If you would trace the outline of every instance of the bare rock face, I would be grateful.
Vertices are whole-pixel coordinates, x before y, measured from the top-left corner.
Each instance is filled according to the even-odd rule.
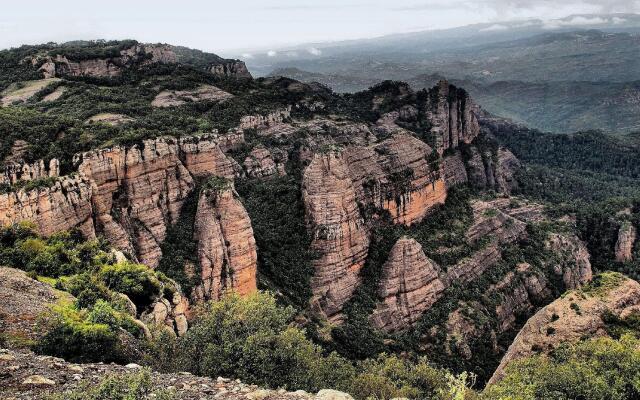
[[[253,115],[245,116],[241,118],[239,128],[240,130],[249,129],[265,129],[283,123],[286,119],[290,118],[291,111],[291,107],[287,107],[287,108],[275,111],[265,115]]]
[[[627,262],[633,260],[633,248],[636,240],[637,234],[635,227],[630,223],[623,223],[618,232],[618,238],[615,247],[615,257],[616,261],[621,262]]]
[[[253,177],[267,177],[277,175],[281,176],[286,175],[285,168],[285,164],[275,161],[270,151],[266,148],[262,146],[256,146],[250,153],[243,162],[243,164],[248,176]]]
[[[47,57],[41,66],[39,71],[43,72],[45,78],[49,78],[66,75],[75,76],[112,77],[120,75],[125,68],[129,68],[139,63],[145,64],[156,63],[174,63],[178,60],[170,45],[143,45],[139,44],[126,49],[121,50],[119,56],[114,57],[90,59],[86,60],[72,60],[62,55],[57,55],[54,57]],[[40,60],[34,59],[33,62],[36,63]]]
[[[343,156],[335,153],[315,155],[303,174],[302,193],[305,206],[307,224],[312,237],[311,249],[319,255],[313,263],[316,272],[311,283],[314,296],[313,302],[316,310],[323,313],[332,321],[339,321],[341,308],[351,296],[360,282],[359,273],[364,264],[367,255],[369,243],[368,233],[357,205],[354,184]]]
[[[240,78],[252,78],[252,77],[244,62],[237,60],[228,60],[228,61],[218,64],[211,65],[208,70],[215,75],[220,76],[230,76]]]
[[[420,244],[413,239],[401,238],[393,247],[384,266],[383,277],[379,284],[378,292],[381,302],[377,307],[371,317],[372,324],[381,330],[392,331],[402,329],[415,323],[423,312],[429,308],[439,299],[447,285],[446,280],[439,266],[425,255]]]
[[[196,297],[205,300],[213,299],[217,300],[227,291],[231,290],[243,295],[257,291],[257,259],[256,246],[250,219],[233,188],[230,186],[225,188],[203,190],[200,196],[196,213],[194,238],[198,243],[198,257],[201,268],[202,285],[196,289]]]
[[[427,115],[432,124],[432,132],[436,135],[437,141],[437,150],[441,154],[446,150],[450,148],[457,148],[460,143],[470,144],[480,132],[477,116],[480,108],[473,102],[465,91],[455,87],[443,80],[439,82],[437,87],[431,90],[436,90],[435,101],[428,105]]]
[[[520,161],[508,150],[503,148],[499,148],[495,157],[490,151],[480,152],[476,147],[470,147],[471,158],[467,161],[469,181],[471,185],[479,189],[492,189],[498,192],[510,194],[517,184],[515,174],[521,165]]]
[[[160,93],[155,97],[151,104],[152,106],[161,108],[179,106],[189,102],[210,101],[223,101],[232,98],[233,95],[214,86],[210,85],[202,85],[197,88],[192,90],[167,90]]]
[[[141,319],[145,324],[153,325],[170,328],[166,331],[182,336],[187,332],[188,326],[187,316],[189,312],[189,302],[187,298],[178,292],[175,292],[170,300],[166,298],[159,299],[150,306],[150,311],[142,314]]]
[[[20,181],[31,181],[51,177],[51,178],[59,176],[59,161],[56,159],[51,159],[47,165],[42,159],[32,163],[12,162],[5,165],[3,173],[0,176],[0,183],[9,184],[14,184]]]
[[[97,232],[101,233],[117,248],[135,256],[141,262],[155,269],[161,256],[160,245],[164,239],[168,225],[176,221],[184,201],[194,186],[193,178],[180,160],[177,143],[172,139],[145,140],[143,145],[126,148],[121,146],[84,153],[76,157],[80,175],[91,181],[93,192],[92,201]]]
[[[585,244],[575,235],[571,235],[551,234],[546,244],[547,248],[560,257],[553,266],[555,274],[562,277],[563,283],[567,289],[576,289],[591,281],[592,277],[592,271],[590,261],[590,256]]]
[[[86,237],[91,238],[95,237],[95,233],[92,218],[93,209],[91,199],[92,192],[90,183],[78,177],[60,177],[52,186],[37,188],[29,191],[21,190],[0,195],[0,225],[8,225],[24,221],[31,221],[35,223],[40,233],[44,235],[50,235],[61,230],[68,230],[77,227]]]
[[[361,204],[370,205],[377,209],[388,211],[394,223],[409,225],[421,221],[435,205],[444,203],[446,196],[446,187],[439,170],[434,170],[427,160],[433,151],[427,144],[406,133],[400,132],[376,145],[367,147],[359,146],[351,146],[346,149],[345,153],[351,177],[355,184],[357,199]]]
[[[466,183],[468,179],[467,171],[461,155],[459,151],[456,151],[453,155],[447,156],[442,159],[442,172],[446,187],[448,189],[456,185]]]
[[[607,336],[606,325],[602,318],[603,313],[610,313],[619,318],[624,318],[630,314],[640,312],[640,284],[619,274],[611,274],[609,279],[614,280],[614,285],[596,289],[570,292],[542,309],[530,318],[514,340],[488,384],[498,382],[504,375],[505,368],[515,360],[530,356],[539,352],[549,352],[563,343],[576,342],[587,338]]]
[[[30,278],[24,271],[0,266],[0,331],[9,338],[23,339],[37,339],[41,333],[37,325],[37,319],[40,314],[48,310],[50,306],[61,300],[68,301],[74,301],[73,297],[66,293],[55,290],[50,286]]]

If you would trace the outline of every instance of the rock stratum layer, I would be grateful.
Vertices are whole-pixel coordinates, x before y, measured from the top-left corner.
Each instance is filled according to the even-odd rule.
[[[439,266],[425,255],[420,244],[413,239],[407,238],[401,238],[393,247],[387,260],[383,267],[383,276],[378,287],[378,296],[383,299],[371,316],[371,320],[374,326],[387,331],[396,330],[406,327],[416,322],[423,312],[429,308],[437,301],[448,284]]]
[[[607,336],[606,322],[602,319],[605,313],[623,319],[632,314],[640,313],[640,283],[616,274],[611,279],[615,280],[614,285],[609,285],[593,290],[574,291],[566,294],[540,310],[528,320],[511,345],[489,383],[494,383],[504,376],[505,368],[514,361],[541,352],[546,353],[556,348],[563,343],[569,343],[590,338]]]
[[[315,273],[311,283],[314,296],[313,302],[317,311],[324,313],[331,320],[339,320],[342,307],[353,293],[360,281],[359,273],[366,259],[369,242],[368,233],[358,207],[353,182],[350,177],[348,168],[342,156],[334,153],[315,155],[303,175],[302,190],[307,222],[312,238],[311,249],[320,255],[314,262]]]
[[[196,288],[196,297],[205,300],[218,300],[225,292],[232,290],[241,295],[249,294],[256,291],[257,259],[256,246],[250,219],[233,188],[229,187],[221,189],[204,189],[200,195],[196,213],[194,239],[198,242],[197,253],[201,270],[202,285]]]

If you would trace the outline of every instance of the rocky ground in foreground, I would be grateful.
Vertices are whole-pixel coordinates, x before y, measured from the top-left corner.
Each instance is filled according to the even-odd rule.
[[[34,399],[43,399],[52,394],[67,392],[87,384],[93,386],[108,376],[114,374],[126,374],[136,372],[143,368],[136,364],[122,365],[98,363],[94,364],[77,364],[69,363],[59,358],[47,356],[38,356],[31,352],[0,349],[0,390],[3,400]],[[164,374],[153,372],[151,376],[154,390],[168,390],[175,394],[174,398],[182,400],[191,399],[278,400],[353,400],[348,394],[331,390],[323,390],[315,395],[303,391],[289,392],[282,390],[266,390],[234,380],[219,377],[214,379],[195,376],[189,373]]]

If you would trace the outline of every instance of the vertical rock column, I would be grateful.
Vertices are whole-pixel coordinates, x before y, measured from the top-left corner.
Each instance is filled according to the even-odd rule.
[[[218,300],[227,291],[234,291],[241,295],[249,294],[257,290],[256,276],[257,272],[257,257],[255,240],[249,216],[230,183],[226,187],[203,190],[199,198],[196,215],[194,237],[198,242],[197,253],[201,269],[202,284],[196,288],[195,297],[204,300]]]
[[[316,311],[323,313],[330,321],[337,322],[341,321],[341,311],[344,305],[350,298],[360,282],[359,273],[365,262],[369,244],[368,233],[357,205],[354,186],[342,155],[331,153],[329,154],[316,154],[304,173],[302,189],[308,227],[312,236],[311,249],[317,253],[317,259],[313,262],[315,273],[311,283],[314,296],[313,305]]]

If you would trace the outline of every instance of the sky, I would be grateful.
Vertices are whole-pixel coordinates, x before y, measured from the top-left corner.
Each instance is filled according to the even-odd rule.
[[[0,48],[53,41],[58,42],[82,39],[134,39],[144,42],[159,42],[186,46],[225,55],[233,55],[245,50],[265,50],[293,44],[373,37],[386,34],[455,27],[471,24],[534,18],[549,20],[573,14],[626,12],[640,13],[640,0],[376,0],[235,0],[112,0],[104,1],[82,0],[0,0]]]

